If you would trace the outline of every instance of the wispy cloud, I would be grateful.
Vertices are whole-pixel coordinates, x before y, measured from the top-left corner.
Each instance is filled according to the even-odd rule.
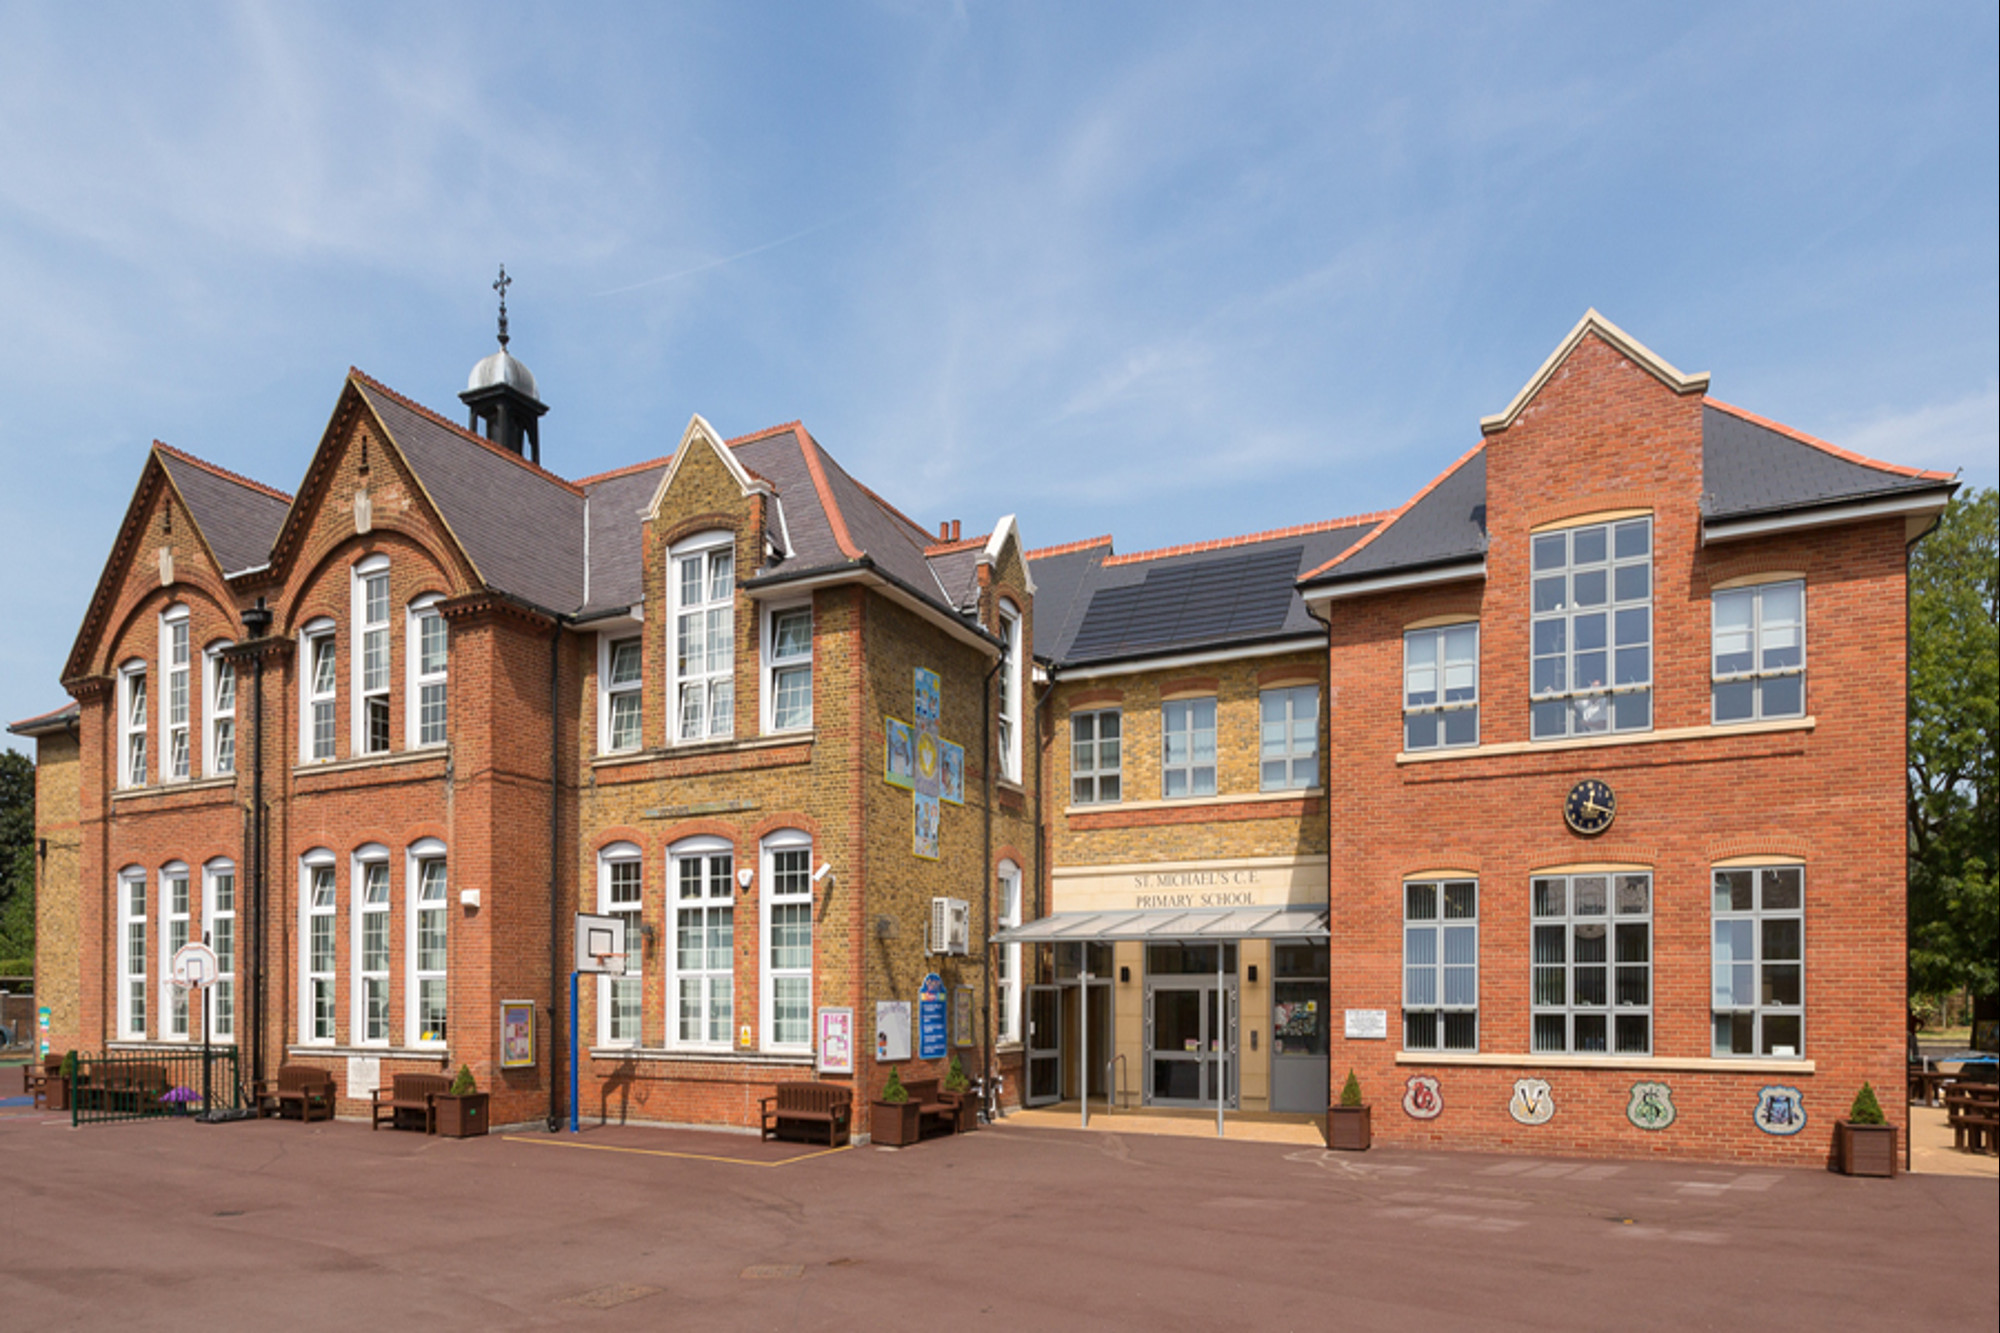
[[[2000,384],[1989,382],[1983,390],[1948,401],[1882,411],[1851,421],[1834,437],[1839,444],[1868,456],[1909,465],[1948,470],[1964,469],[1965,480],[1976,486],[1993,486],[2000,467]]]

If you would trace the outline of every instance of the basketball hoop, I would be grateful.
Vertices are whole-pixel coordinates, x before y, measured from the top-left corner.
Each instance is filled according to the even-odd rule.
[[[622,977],[626,975],[626,965],[627,953],[614,951],[612,952],[594,953],[590,955],[597,965],[595,969],[599,974],[615,977]]]

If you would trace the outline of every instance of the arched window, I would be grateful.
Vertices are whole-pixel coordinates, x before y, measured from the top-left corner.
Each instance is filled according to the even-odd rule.
[[[800,830],[781,830],[768,835],[761,844],[759,894],[762,905],[762,1047],[769,1052],[809,1053],[812,1043],[813,925],[814,921],[812,851],[811,837]]]
[[[224,641],[210,646],[204,654],[207,731],[205,750],[205,770],[208,777],[232,776],[235,771],[235,739],[236,679],[234,663],[223,654],[232,644]]]
[[[410,680],[406,684],[405,744],[411,748],[442,746],[447,739],[448,630],[439,609],[442,597],[433,593],[416,599],[409,606],[406,636]]]
[[[337,910],[336,861],[332,851],[322,848],[305,853],[300,862],[301,961],[300,1042],[307,1044],[333,1044],[336,1039]]]
[[[119,985],[118,1023],[119,1036],[126,1039],[143,1040],[146,1034],[148,969],[147,938],[147,888],[145,871],[139,866],[129,866],[119,873],[118,906],[120,947],[118,953]]]
[[[122,740],[118,777],[121,787],[134,788],[146,786],[148,774],[147,736],[148,732],[148,704],[147,669],[143,660],[133,659],[121,665],[118,678],[118,699],[119,729]]]
[[[448,906],[447,858],[445,844],[435,839],[424,839],[410,846],[406,859],[406,897],[409,902],[409,960],[406,1009],[409,1046],[442,1049],[447,1045],[448,1017]]]
[[[335,622],[328,618],[318,618],[308,622],[301,630],[299,656],[301,762],[325,762],[336,758],[337,664]]]
[[[1022,623],[1019,611],[1012,602],[1004,599],[999,604],[1000,634],[1003,641],[1003,655],[998,677],[998,756],[1001,778],[1017,783],[1021,780],[1022,762],[1021,702],[1022,698]]]
[[[733,736],[735,601],[734,534],[720,531],[697,535],[675,545],[669,555],[668,665],[671,672],[669,698],[673,700],[672,740],[684,744]]]
[[[209,1037],[214,1041],[233,1042],[235,1037],[236,887],[236,869],[234,861],[219,857],[204,865],[202,897],[204,928],[217,960],[217,978],[206,992],[208,1009]]]
[[[996,979],[1000,1009],[997,1039],[1001,1044],[1021,1041],[1021,1009],[1022,945],[1017,942],[996,946]],[[1011,860],[1001,860],[997,872],[997,888],[999,899],[998,925],[1002,928],[1018,927],[1022,920],[1022,879],[1020,867]]]
[[[355,564],[352,577],[352,620],[356,643],[354,710],[352,746],[356,755],[388,754],[391,746],[390,716],[391,648],[389,560],[378,554]]]
[[[160,616],[159,637],[161,679],[164,683],[164,707],[160,710],[162,763],[160,777],[162,782],[185,781],[191,776],[190,739],[190,631],[188,607],[177,604],[167,608]]]
[[[358,1045],[388,1045],[390,1041],[390,947],[391,895],[389,848],[373,843],[355,850],[350,869],[353,967],[350,1037]]]
[[[606,847],[598,853],[598,912],[618,916],[625,922],[626,975],[597,977],[598,1041],[603,1046],[638,1046],[642,1041],[643,981],[639,974],[642,957],[643,863],[640,849],[630,842],[619,842]]]
[[[161,1035],[164,1040],[186,1041],[189,1036],[188,992],[173,983],[171,963],[176,953],[191,941],[192,907],[188,865],[174,860],[161,868],[159,880],[160,906],[160,977],[163,1021]]]
[[[728,1050],[732,1039],[734,974],[734,848],[720,837],[698,837],[679,842],[669,849],[666,918],[669,932],[666,1029],[670,1046]]]

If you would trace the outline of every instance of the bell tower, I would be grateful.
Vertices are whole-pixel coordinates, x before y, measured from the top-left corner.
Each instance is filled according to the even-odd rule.
[[[538,420],[549,409],[538,399],[536,382],[528,367],[507,350],[509,339],[505,293],[514,281],[506,275],[503,263],[493,287],[499,294],[498,334],[499,350],[478,362],[470,374],[467,388],[459,397],[469,407],[468,427],[493,442],[540,465]]]

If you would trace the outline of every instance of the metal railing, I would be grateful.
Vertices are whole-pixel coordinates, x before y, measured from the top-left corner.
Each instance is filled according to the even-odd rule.
[[[156,1050],[77,1053],[76,1069],[67,1091],[73,1126],[174,1117],[194,1118],[215,1111],[240,1109],[245,1105],[234,1046],[167,1051]]]

